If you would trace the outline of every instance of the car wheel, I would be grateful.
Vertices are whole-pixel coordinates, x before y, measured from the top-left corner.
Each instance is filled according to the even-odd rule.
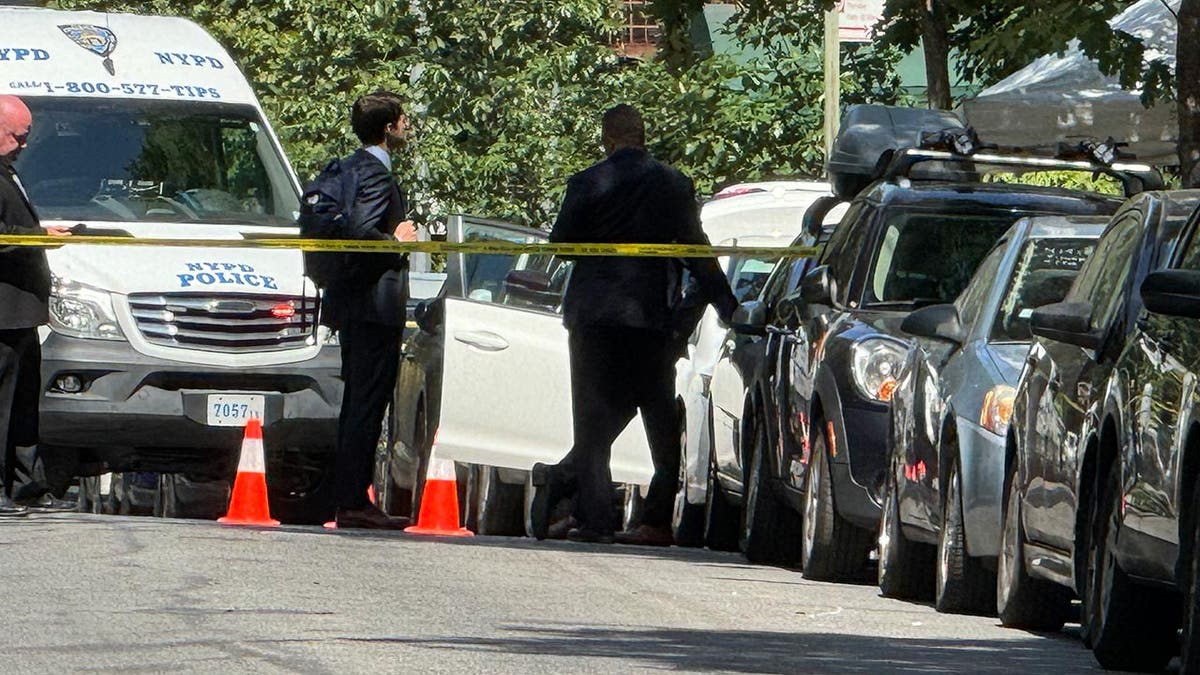
[[[773,492],[771,478],[766,456],[769,451],[764,424],[761,419],[756,419],[753,435],[753,444],[749,475],[746,482],[746,494],[742,511],[739,547],[751,563],[793,565],[799,562],[800,523],[794,512],[784,506]]]
[[[392,456],[394,440],[395,418],[393,405],[389,403],[385,411],[381,432],[375,455],[375,466],[372,483],[375,499],[375,505],[389,515],[395,515],[396,508],[393,499],[398,489],[391,475],[393,463]]]
[[[480,535],[511,536],[520,536],[524,531],[523,519],[524,485],[511,485],[501,481],[498,470],[494,467],[474,465],[468,498],[475,532]]]
[[[710,466],[708,474],[705,510],[705,544],[713,550],[738,551],[738,526],[740,517],[739,510],[730,501],[717,478],[715,467]]]
[[[1179,611],[1177,598],[1170,593],[1154,588],[1136,585],[1120,567],[1115,555],[1121,520],[1120,512],[1122,499],[1120,462],[1116,459],[1104,480],[1090,530],[1095,558],[1085,603],[1093,654],[1104,669],[1135,671],[1157,671],[1163,669],[1174,654]]]
[[[878,540],[878,584],[882,593],[886,597],[901,599],[928,600],[933,594],[931,575],[927,572],[933,566],[934,558],[932,547],[908,539],[903,533],[899,514],[898,493],[894,477],[889,477],[886,483],[883,507],[881,511],[880,534]]]
[[[427,427],[428,423],[424,405],[419,405],[414,421],[414,452],[417,460],[411,468],[408,487],[393,484],[390,497],[393,508],[392,515],[407,516],[415,521],[419,514],[420,501],[430,457],[431,438]]]
[[[680,434],[681,438],[678,487],[675,497],[672,518],[672,529],[675,545],[683,547],[699,547],[704,545],[705,525],[705,504],[691,504],[687,498],[687,448],[686,423],[681,413]]]
[[[267,473],[268,479],[267,483],[271,516],[287,524],[322,524],[335,518],[335,453],[331,449],[315,450],[289,453],[277,462],[268,460]]]
[[[101,492],[102,476],[95,475],[93,476],[82,476],[79,480],[79,486],[78,511],[82,513],[103,514],[103,496]]]
[[[1181,665],[1180,672],[1184,675],[1193,675],[1200,674],[1200,481],[1198,481],[1193,490],[1191,517],[1192,529],[1190,534],[1192,543],[1192,555],[1184,576],[1179,580],[1184,592],[1182,637],[1181,642]]]
[[[937,549],[935,606],[938,612],[990,615],[996,611],[995,574],[983,566],[981,559],[970,557],[967,552],[964,522],[960,463],[956,460],[952,466],[945,487],[942,522]]]
[[[231,482],[227,479],[208,477],[195,477],[177,473],[162,473],[157,476],[157,491],[154,509],[154,516],[170,518],[215,519],[224,516],[227,512],[232,490]]]
[[[1050,582],[1029,577],[1025,569],[1023,548],[1025,537],[1021,515],[1021,504],[1017,472],[1015,464],[1008,481],[1002,524],[1002,539],[998,567],[996,594],[997,611],[1002,624],[1007,627],[1049,632],[1058,632],[1065,623],[1071,609],[1071,594],[1068,588]]]
[[[832,476],[827,457],[827,444],[824,431],[819,424],[814,424],[811,458],[809,463],[803,524],[803,562],[805,578],[824,581],[857,581],[865,578],[865,565],[868,553],[873,545],[874,533],[854,526],[842,518],[836,511],[833,495]]]

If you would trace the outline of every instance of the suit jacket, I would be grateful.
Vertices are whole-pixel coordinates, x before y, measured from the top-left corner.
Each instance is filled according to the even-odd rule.
[[[50,288],[50,275],[44,251],[38,248],[22,247],[0,247],[0,330],[31,328],[48,322],[48,300]],[[8,163],[0,162],[0,234],[44,235],[36,212],[14,179],[15,171]]]
[[[677,170],[652,158],[645,150],[628,148],[615,152],[605,160],[571,177],[549,241],[584,243],[672,243],[709,245],[708,237],[702,232],[693,182]],[[715,258],[678,259],[617,257],[580,257],[576,261],[563,301],[564,322],[569,331],[593,325],[643,328],[672,333],[676,323],[675,313],[680,303],[682,268],[687,267],[701,289],[704,301],[713,303],[727,322],[737,304],[728,283]]]
[[[352,253],[346,255],[347,272],[326,289],[324,319],[330,326],[339,327],[348,321],[365,321],[403,327],[407,292],[407,256],[393,253]],[[395,179],[382,162],[364,149],[360,149],[342,161],[343,169],[353,175],[358,185],[352,212],[350,237],[356,239],[391,240],[396,226],[402,221],[407,210],[407,202]]]

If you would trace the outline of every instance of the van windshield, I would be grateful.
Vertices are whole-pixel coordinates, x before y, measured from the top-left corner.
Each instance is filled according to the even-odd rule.
[[[66,99],[30,97],[25,100],[34,118],[28,145],[15,164],[20,177],[43,220],[142,222],[183,222],[283,226],[294,225],[299,200],[282,159],[253,106],[131,100]]]

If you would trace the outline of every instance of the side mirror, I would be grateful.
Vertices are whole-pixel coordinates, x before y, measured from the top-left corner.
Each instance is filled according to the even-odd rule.
[[[833,284],[828,266],[822,265],[810,271],[801,281],[799,289],[800,298],[807,305],[817,305],[832,306]]]
[[[796,292],[781,298],[776,305],[773,320],[774,325],[782,329],[794,331],[798,329],[801,323],[803,315],[802,310],[803,301]]]
[[[953,304],[938,304],[925,307],[914,311],[907,316],[902,323],[901,330],[906,333],[918,337],[938,339],[960,344],[964,342],[966,334],[957,310]]]
[[[820,237],[823,229],[826,216],[844,200],[835,196],[823,196],[816,199],[806,210],[802,218],[802,225],[803,231],[814,237]]]
[[[1053,340],[1090,349],[1098,349],[1102,341],[1102,332],[1092,330],[1090,325],[1093,308],[1089,302],[1062,302],[1046,305],[1033,311],[1030,322],[1032,332],[1036,335]]]
[[[766,334],[767,314],[767,306],[759,301],[748,301],[741,304],[732,315],[731,325],[734,331],[740,334],[761,336]]]
[[[1147,309],[1151,312],[1164,315],[1188,318],[1200,318],[1200,272],[1187,270],[1173,270],[1160,271],[1149,274],[1142,283],[1140,291],[1142,299]]]
[[[427,333],[435,333],[442,323],[443,315],[442,309],[443,305],[440,301],[435,300],[428,302],[423,301],[417,304],[414,310],[413,315],[419,329]]]

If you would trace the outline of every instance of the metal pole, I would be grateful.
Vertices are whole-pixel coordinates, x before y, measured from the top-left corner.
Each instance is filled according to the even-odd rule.
[[[837,7],[826,12],[824,38],[824,73],[825,79],[824,104],[824,140],[826,165],[831,155],[834,140],[838,132],[840,117],[840,58],[839,15]]]

